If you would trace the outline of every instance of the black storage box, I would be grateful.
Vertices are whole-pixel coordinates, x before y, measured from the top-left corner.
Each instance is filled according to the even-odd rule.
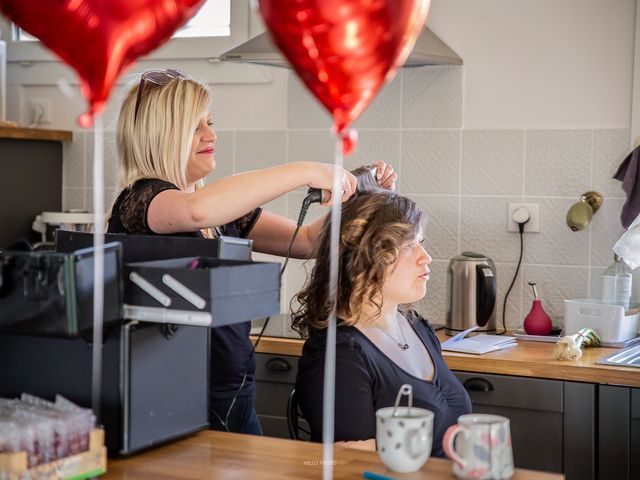
[[[38,335],[75,336],[91,330],[93,325],[94,248],[86,248],[69,253],[4,251],[0,255],[0,331],[7,331]],[[104,246],[104,308],[103,319],[104,325],[119,321],[122,317],[121,244],[111,243]]]
[[[186,258],[130,263],[125,266],[125,317],[154,321],[154,315],[163,317],[170,323],[186,323],[217,327],[269,316],[280,311],[279,299],[280,289],[280,265],[276,263],[248,262],[202,257]],[[206,320],[190,322],[197,315]],[[179,316],[183,316],[188,320],[181,322]]]
[[[117,241],[123,244],[123,262],[127,263],[183,257],[202,256],[235,260],[251,261],[253,240],[231,237],[222,237],[211,239],[165,235],[134,235],[107,233],[105,237],[105,243]],[[55,250],[59,252],[68,252],[93,245],[93,234],[89,233],[63,230],[58,229],[55,235]]]
[[[126,455],[208,427],[209,338],[210,330],[192,326],[172,326],[132,322],[106,329],[103,350],[101,422],[105,428],[106,442],[110,456]],[[92,348],[90,343],[81,338],[41,337],[0,333],[0,397],[14,397],[26,392],[52,400],[56,394],[60,394],[86,408],[91,408]]]

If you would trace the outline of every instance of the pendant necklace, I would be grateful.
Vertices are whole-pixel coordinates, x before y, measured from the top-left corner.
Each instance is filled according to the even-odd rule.
[[[402,329],[401,322],[399,317],[397,317],[399,329],[402,336],[403,342],[398,341],[397,339],[393,337],[390,333],[383,329],[380,329],[381,331],[397,344],[397,345],[400,349],[405,350],[409,349],[409,346],[406,340],[404,333]]]

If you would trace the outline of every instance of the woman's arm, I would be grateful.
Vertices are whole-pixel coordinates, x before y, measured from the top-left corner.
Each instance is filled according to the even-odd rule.
[[[261,253],[284,256],[286,255],[288,246],[296,227],[296,222],[290,219],[269,212],[263,211],[248,237],[254,241],[254,250]],[[313,249],[326,218],[326,214],[311,223],[302,225],[293,244],[291,258],[310,258],[313,253]],[[376,180],[383,188],[393,191],[398,177],[392,166],[382,161],[372,163],[370,167],[376,167]]]
[[[238,218],[259,206],[295,189],[306,185],[331,191],[333,190],[333,165],[310,162],[295,162],[264,169],[235,175],[221,179],[194,192],[185,192],[178,190],[166,190],[160,193],[152,200],[147,213],[147,223],[154,233],[171,233],[193,231],[203,228],[222,225]],[[343,191],[339,201],[344,201],[350,197],[355,190],[356,183],[355,176],[343,169],[341,183]]]
[[[288,246],[296,227],[296,222],[285,217],[263,210],[263,211],[248,236],[250,239],[254,240],[253,250],[257,252],[283,256],[286,255]],[[323,215],[322,217],[309,224],[302,225],[297,235],[292,248],[291,258],[310,258],[313,252],[314,243],[321,229],[327,215]]]
[[[367,440],[351,441],[335,442],[335,446],[340,446],[350,448],[367,451],[376,451],[376,438],[372,438]]]

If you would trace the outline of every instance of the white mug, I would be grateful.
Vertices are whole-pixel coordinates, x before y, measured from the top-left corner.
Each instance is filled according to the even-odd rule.
[[[512,478],[514,471],[509,419],[498,415],[480,414],[468,414],[458,417],[458,423],[449,427],[444,436],[443,445],[445,453],[453,462],[453,472],[459,479],[486,479],[499,480]]]
[[[376,445],[377,451],[384,464],[391,470],[401,473],[407,473],[414,472],[420,469],[428,459],[431,453],[432,443],[434,413],[426,409],[407,407],[388,407],[376,410]]]

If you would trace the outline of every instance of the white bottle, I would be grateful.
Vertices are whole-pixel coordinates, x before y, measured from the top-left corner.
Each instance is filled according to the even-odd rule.
[[[631,308],[635,307],[640,306],[640,267],[636,267],[632,272],[632,289],[630,305]]]
[[[614,263],[609,266],[603,274],[602,287],[602,302],[608,304],[614,304],[623,306],[625,310],[629,310],[629,305],[631,293],[632,281],[632,273],[628,267],[620,257],[614,254]]]

